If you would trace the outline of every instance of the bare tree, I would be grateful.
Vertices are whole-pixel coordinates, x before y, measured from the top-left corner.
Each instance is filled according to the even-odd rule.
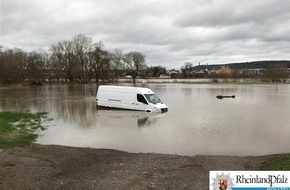
[[[90,60],[89,62],[91,70],[95,77],[95,81],[98,83],[100,78],[103,81],[101,82],[107,81],[111,79],[111,69],[110,64],[111,56],[109,52],[104,49],[104,46],[102,42],[99,42],[94,44],[92,49],[90,53]]]
[[[31,84],[41,84],[43,81],[45,77],[46,67],[45,68],[46,61],[44,57],[39,53],[35,51],[33,51],[28,54],[27,59],[26,69],[29,74],[29,80]]]
[[[229,78],[233,77],[234,71],[234,70],[227,66],[222,66],[219,72],[218,76],[222,78]]]
[[[61,41],[63,42],[59,42],[51,47],[53,59],[54,60],[58,62],[52,64],[58,67],[54,67],[58,69],[59,65],[60,66],[60,70],[63,72],[64,76],[68,81],[72,82],[75,80],[77,71],[76,61],[74,53],[73,45],[72,41]]]
[[[51,67],[50,67],[52,78],[56,80],[57,82],[64,77],[63,74],[62,69],[62,65],[64,57],[64,56],[61,50],[61,46],[57,44],[51,46],[51,51],[52,53],[50,57]]]
[[[136,81],[136,77],[140,75],[141,71],[145,69],[147,65],[145,63],[145,55],[144,55],[140,52],[132,52],[125,54],[123,57],[123,61],[125,62],[127,71],[128,71],[128,74],[132,76],[133,82],[135,85]]]
[[[64,61],[62,67],[63,70],[65,71],[66,77],[70,82],[73,82],[75,79],[77,75],[78,70],[74,52],[73,49],[73,43],[70,41],[64,41],[62,46],[64,53]]]
[[[26,56],[26,52],[23,51],[19,49],[9,49],[1,51],[0,56],[0,79],[2,83],[14,83],[23,82],[25,77],[25,66]]]
[[[189,78],[191,75],[191,69],[193,65],[191,64],[193,63],[185,62],[183,66],[181,68],[182,73],[185,78]]]
[[[271,64],[266,68],[265,73],[265,77],[270,81],[274,82],[283,81],[287,78],[288,78],[287,67],[284,65],[275,64]]]
[[[111,57],[112,67],[113,77],[116,79],[121,76],[122,76],[123,72],[125,68],[124,63],[122,61],[122,56],[123,58],[122,52],[123,51],[119,49],[115,49],[115,50],[112,54],[111,52]]]
[[[88,73],[89,67],[89,51],[92,45],[92,39],[82,34],[77,34],[79,35],[74,36],[73,40],[74,54],[75,54],[77,67],[79,72],[77,74],[78,79],[82,82],[86,82],[88,80],[86,76],[87,71]]]

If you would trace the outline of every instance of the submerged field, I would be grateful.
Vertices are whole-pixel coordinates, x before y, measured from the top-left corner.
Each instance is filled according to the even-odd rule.
[[[41,145],[33,144],[38,135],[38,130],[43,130],[42,120],[48,119],[46,113],[10,112],[0,112],[0,189],[208,189],[209,171],[214,170],[290,170],[290,154],[283,154],[264,156],[249,156],[245,157],[231,156],[186,156],[159,154],[130,153],[114,150],[101,149],[79,148],[49,145]]]
[[[223,84],[201,84],[197,85],[179,84],[149,84],[144,86],[154,90],[169,108],[169,112],[161,115],[151,115],[135,112],[112,112],[96,110],[95,103],[96,85],[52,85],[33,87],[18,87],[0,88],[0,100],[1,110],[46,110],[54,119],[51,126],[39,134],[45,128],[43,121],[49,119],[47,113],[11,112],[0,112],[0,189],[178,189],[208,189],[209,184],[209,170],[290,170],[290,154],[280,154],[290,152],[289,145],[290,132],[289,127],[290,85],[245,85]],[[219,95],[235,95],[235,99],[228,99],[220,100],[215,97]],[[168,153],[166,154],[153,154],[144,152]],[[180,156],[181,153],[197,156]],[[39,145],[32,142],[42,143],[47,145]],[[94,148],[80,148],[79,146],[90,147]],[[56,146],[51,144],[62,145],[66,146]]]

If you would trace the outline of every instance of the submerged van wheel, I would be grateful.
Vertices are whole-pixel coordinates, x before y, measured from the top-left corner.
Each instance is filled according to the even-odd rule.
[[[152,111],[150,110],[146,110],[147,113],[148,111],[148,113]]]

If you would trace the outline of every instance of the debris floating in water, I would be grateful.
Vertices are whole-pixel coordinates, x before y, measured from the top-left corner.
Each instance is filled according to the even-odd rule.
[[[218,95],[215,97],[219,99],[228,98],[235,98],[235,95],[230,96]]]

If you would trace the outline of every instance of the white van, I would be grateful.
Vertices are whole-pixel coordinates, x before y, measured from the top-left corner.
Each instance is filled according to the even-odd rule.
[[[110,109],[113,108],[119,109],[136,110],[150,112],[167,112],[168,110],[167,106],[155,95],[153,91],[147,88],[136,87],[120,86],[102,85],[98,87],[96,102],[98,107]]]

